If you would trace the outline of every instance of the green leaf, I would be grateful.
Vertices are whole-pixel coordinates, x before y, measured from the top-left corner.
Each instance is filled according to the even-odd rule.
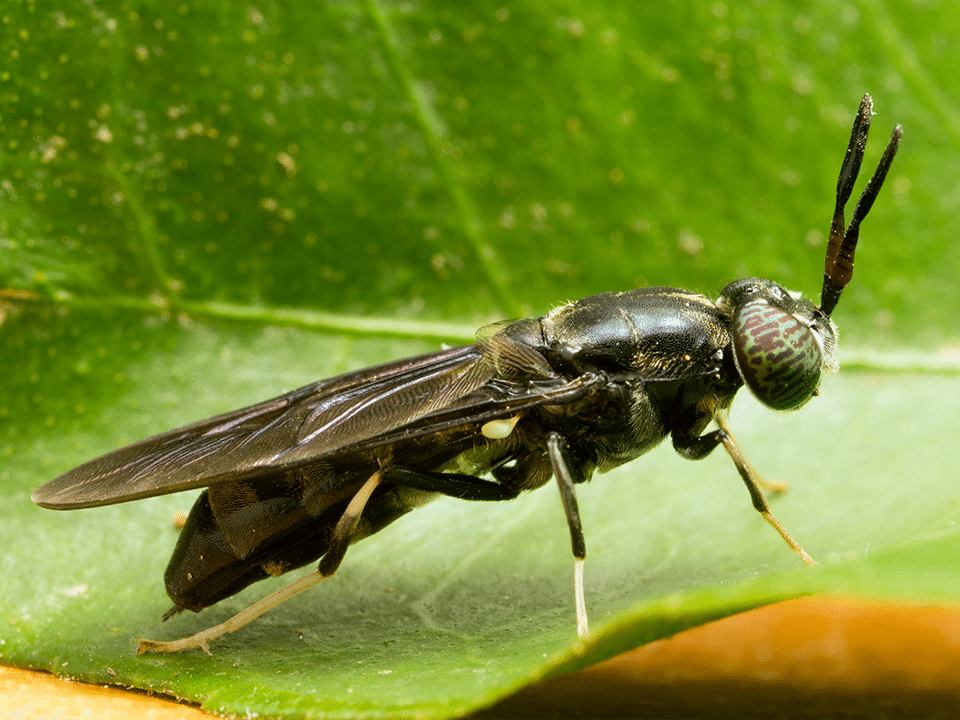
[[[470,712],[532,682],[716,617],[795,595],[826,590],[873,597],[956,601],[958,494],[950,428],[956,421],[960,327],[955,162],[960,133],[954,67],[959,22],[949,6],[555,3],[536,1],[500,5],[353,3],[18,4],[5,8],[0,43],[0,303],[0,457],[1,659],[74,677],[162,690],[224,713],[290,717],[446,717]],[[862,233],[856,276],[837,309],[847,368],[801,413],[775,416],[743,393],[730,419],[744,453],[765,477],[790,479],[790,492],[772,499],[773,511],[822,566],[806,569],[753,509],[727,456],[686,463],[665,447],[580,489],[589,552],[586,583],[593,635],[585,645],[575,640],[569,536],[552,488],[500,505],[438,500],[354,547],[336,576],[211,647],[215,655],[135,656],[132,637],[176,638],[215,624],[293,577],[272,578],[196,616],[180,616],[161,626],[164,568],[176,538],[173,516],[194,500],[180,495],[73,513],[44,511],[28,501],[33,488],[85,460],[141,437],[270,397],[322,377],[435,348],[440,340],[470,342],[473,328],[496,318],[538,314],[569,298],[650,284],[690,287],[712,295],[732,277],[767,276],[810,294],[817,292],[836,176],[859,98],[871,91],[878,111],[864,169],[872,169],[895,122],[905,125],[904,146]]]

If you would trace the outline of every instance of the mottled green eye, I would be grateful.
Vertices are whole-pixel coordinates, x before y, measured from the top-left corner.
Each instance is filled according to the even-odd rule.
[[[820,345],[812,329],[792,314],[759,300],[738,308],[733,317],[733,328],[735,359],[743,380],[755,396],[767,406],[777,410],[790,410],[798,408],[813,396],[819,386],[823,364],[823,356]]]

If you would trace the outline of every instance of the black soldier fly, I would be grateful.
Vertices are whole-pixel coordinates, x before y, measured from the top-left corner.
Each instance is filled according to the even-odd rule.
[[[822,376],[837,369],[835,327],[829,318],[851,277],[860,225],[872,206],[898,148],[903,129],[898,124],[846,227],[843,213],[860,170],[873,111],[867,94],[860,105],[839,177],[826,259],[820,307],[768,280],[749,278],[727,284],[715,303],[700,294],[665,286],[598,294],[556,308],[543,317],[495,323],[479,330],[475,344],[388,363],[315,383],[268,401],[140,441],[88,462],[56,478],[33,493],[35,503],[53,509],[87,508],[204,487],[183,529],[164,578],[174,605],[165,618],[186,609],[199,611],[266,577],[278,575],[320,559],[318,569],[259,601],[226,622],[176,642],[141,641],[139,652],[202,648],[334,573],[352,542],[370,536],[438,494],[474,501],[507,501],[556,477],[572,540],[579,636],[587,634],[582,571],[586,550],[574,487],[652,449],[670,434],[676,452],[689,459],[702,459],[722,444],[746,485],[755,508],[807,564],[816,564],[769,511],[759,477],[740,452],[725,418],[736,392],[745,384],[762,403],[776,410],[796,410],[817,393]]]

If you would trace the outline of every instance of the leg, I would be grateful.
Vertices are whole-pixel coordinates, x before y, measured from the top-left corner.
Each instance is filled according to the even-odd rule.
[[[564,440],[557,432],[550,432],[547,436],[547,445],[548,453],[558,485],[571,536],[572,549],[575,559],[575,600],[577,617],[578,637],[583,640],[588,634],[588,621],[584,595],[583,578],[583,567],[586,554],[585,542],[575,492],[575,484],[564,449]]]
[[[384,481],[392,484],[445,495],[469,501],[501,501],[514,499],[519,495],[519,491],[500,483],[464,474],[419,471],[401,467],[391,467],[385,474]]]
[[[181,640],[162,642],[140,639],[137,653],[154,652],[177,652],[188,649],[199,648],[209,655],[208,643],[227,633],[234,632],[287,600],[317,584],[334,573],[340,564],[351,541],[364,508],[374,490],[382,481],[383,473],[379,470],[370,477],[352,499],[335,527],[327,553],[321,559],[318,570],[287,585],[243,610],[223,623]]]
[[[715,417],[721,430],[710,434],[716,436],[718,443],[722,443],[730,456],[746,485],[755,508],[764,518],[781,536],[791,548],[808,565],[814,566],[818,565],[802,548],[771,512],[763,494],[761,486],[763,482],[744,457],[726,423],[721,417]]]
[[[728,435],[732,443],[732,435],[725,423],[719,419],[715,418],[722,429],[701,435],[693,435],[674,432],[673,437],[673,444],[676,451],[686,459],[699,460],[709,455],[716,447],[722,443],[727,447],[724,437]],[[752,472],[753,480],[767,490],[773,492],[785,492],[788,488],[788,484],[784,481],[769,481]],[[748,488],[752,482],[747,481]]]

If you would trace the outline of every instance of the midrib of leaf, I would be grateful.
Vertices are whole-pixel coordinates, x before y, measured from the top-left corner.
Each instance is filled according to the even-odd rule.
[[[88,298],[64,294],[54,299],[21,296],[9,299],[11,305],[29,305],[54,304],[80,309],[104,309],[131,310],[149,314],[182,314],[213,321],[236,321],[265,326],[290,327],[312,332],[357,337],[376,337],[462,344],[474,342],[477,327],[463,323],[409,320],[386,316],[351,315],[304,308],[276,307],[213,301],[205,302],[187,301],[170,297],[158,299],[135,296],[119,296]],[[914,349],[876,350],[853,348],[839,350],[840,365],[846,371],[865,371],[960,374],[960,355],[948,355]]]
[[[314,309],[274,307],[213,301],[205,302],[187,301],[174,297],[145,298],[138,296],[83,297],[63,294],[52,300],[36,297],[16,297],[11,299],[11,304],[32,305],[52,304],[77,309],[109,309],[138,311],[150,315],[184,314],[192,317],[216,321],[237,321],[264,326],[291,327],[313,332],[356,337],[378,337],[460,344],[474,342],[477,327],[463,324],[428,321],[407,320],[394,317],[363,316],[326,312]]]
[[[841,368],[848,370],[879,371],[893,372],[950,373],[948,374],[960,373],[960,355],[942,355],[931,352],[904,349],[891,351],[874,351],[866,349],[851,349],[839,352]]]

